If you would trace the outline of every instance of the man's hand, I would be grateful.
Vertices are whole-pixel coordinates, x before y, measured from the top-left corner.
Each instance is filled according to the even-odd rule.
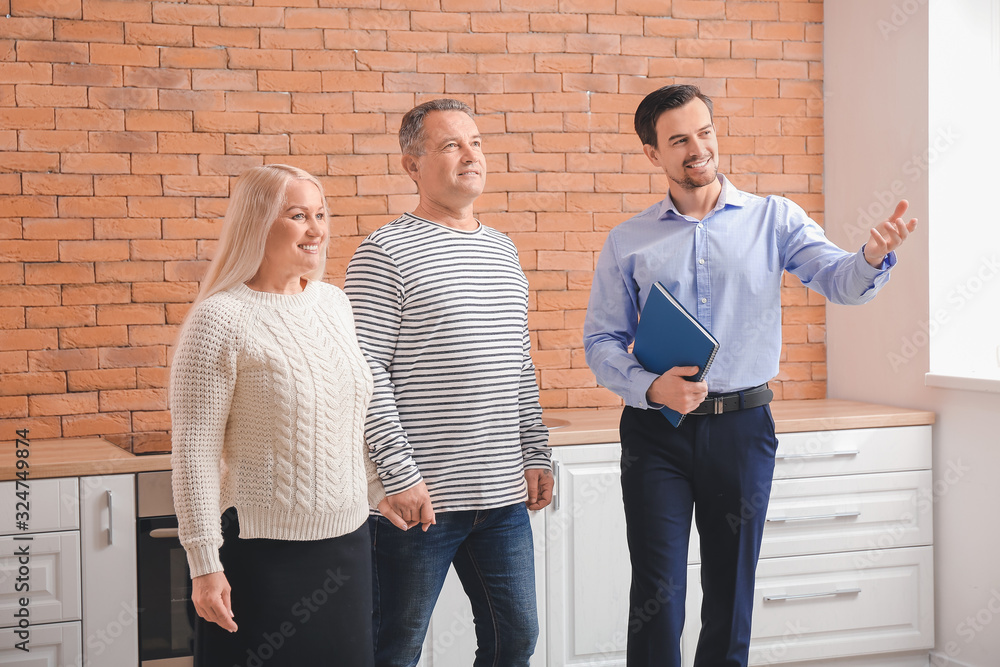
[[[222,571],[218,571],[192,578],[192,593],[191,598],[197,613],[205,620],[216,624],[230,632],[236,632],[238,628],[234,621],[231,603],[231,588],[226,577]]]
[[[917,218],[911,218],[908,223],[904,223],[903,217],[908,207],[908,201],[900,200],[892,216],[871,229],[869,240],[865,246],[864,255],[866,262],[874,268],[881,268],[885,255],[899,247],[911,232],[916,228]]]
[[[384,498],[379,502],[377,507],[380,513],[399,529],[406,531],[410,526],[394,511],[387,498]]]
[[[397,494],[387,496],[385,501],[388,505],[409,528],[421,524],[424,531],[428,529],[430,525],[436,523],[434,512],[428,490],[424,482],[420,481],[417,485]]]
[[[554,479],[550,469],[526,469],[525,475],[528,497],[526,504],[529,510],[541,510],[551,503],[554,484]]]
[[[707,397],[708,389],[706,382],[691,382],[685,377],[694,375],[700,370],[696,365],[687,367],[675,367],[670,369],[653,381],[646,393],[647,400],[653,403],[664,405],[681,414],[687,414],[696,408]]]

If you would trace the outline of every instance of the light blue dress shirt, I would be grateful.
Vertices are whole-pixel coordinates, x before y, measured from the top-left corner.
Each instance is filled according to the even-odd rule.
[[[628,349],[634,338],[639,315],[654,282],[659,281],[720,341],[720,348],[706,378],[710,392],[730,392],[756,386],[770,380],[778,373],[781,344],[781,280],[785,269],[798,277],[802,283],[837,304],[860,304],[871,300],[886,282],[896,261],[894,253],[887,255],[880,270],[872,267],[863,258],[863,249],[850,254],[828,241],[821,227],[793,202],[778,196],[759,197],[739,190],[720,174],[722,190],[716,207],[702,220],[679,214],[669,194],[664,200],[612,229],[604,245],[596,268],[584,329],[585,358],[600,384],[620,395],[629,406],[647,408],[646,391],[657,376],[644,370]]]

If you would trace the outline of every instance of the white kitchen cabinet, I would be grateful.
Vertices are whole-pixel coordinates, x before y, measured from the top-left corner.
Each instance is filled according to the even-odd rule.
[[[90,664],[105,667],[135,667],[138,656],[136,619],[134,475],[28,480],[30,517],[28,532],[15,529],[15,481],[0,482],[0,572],[0,664],[16,667],[64,666]],[[19,639],[13,634],[14,614],[21,597],[28,597],[30,618],[29,653],[13,648]],[[17,554],[19,546],[29,545],[29,592],[20,592],[14,589],[20,564]],[[108,499],[112,502],[109,514]]]
[[[82,664],[81,649],[82,638],[80,621],[65,623],[58,623],[35,626],[31,630],[30,652],[21,651],[5,641],[0,644],[0,664],[12,667],[75,667]],[[4,629],[2,636],[7,637],[10,631]]]
[[[135,475],[80,477],[80,497],[82,553],[83,631],[88,640],[83,649],[87,664],[109,667],[133,667],[138,658],[138,621],[136,567]]]

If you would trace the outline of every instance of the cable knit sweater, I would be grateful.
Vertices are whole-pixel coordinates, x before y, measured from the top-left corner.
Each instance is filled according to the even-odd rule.
[[[171,381],[173,494],[181,542],[186,550],[192,577],[223,570],[218,553],[222,542],[220,516],[227,507],[235,506],[240,516],[240,537],[314,541],[353,532],[367,519],[370,505],[376,505],[385,495],[364,441],[364,425],[373,382],[370,370],[358,346],[349,300],[339,288],[312,280],[299,295],[256,292],[243,285],[212,296],[197,306],[183,332],[172,364]]]

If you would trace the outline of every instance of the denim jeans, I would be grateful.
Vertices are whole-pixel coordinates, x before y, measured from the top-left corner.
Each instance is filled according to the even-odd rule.
[[[526,505],[519,503],[506,507],[484,510],[440,512],[436,516],[437,523],[424,532],[419,526],[403,532],[381,516],[369,518],[372,543],[373,606],[373,634],[376,667],[412,667],[417,664],[432,612],[452,563],[471,603],[478,646],[473,667],[526,667],[534,649],[538,634],[532,536]]]

